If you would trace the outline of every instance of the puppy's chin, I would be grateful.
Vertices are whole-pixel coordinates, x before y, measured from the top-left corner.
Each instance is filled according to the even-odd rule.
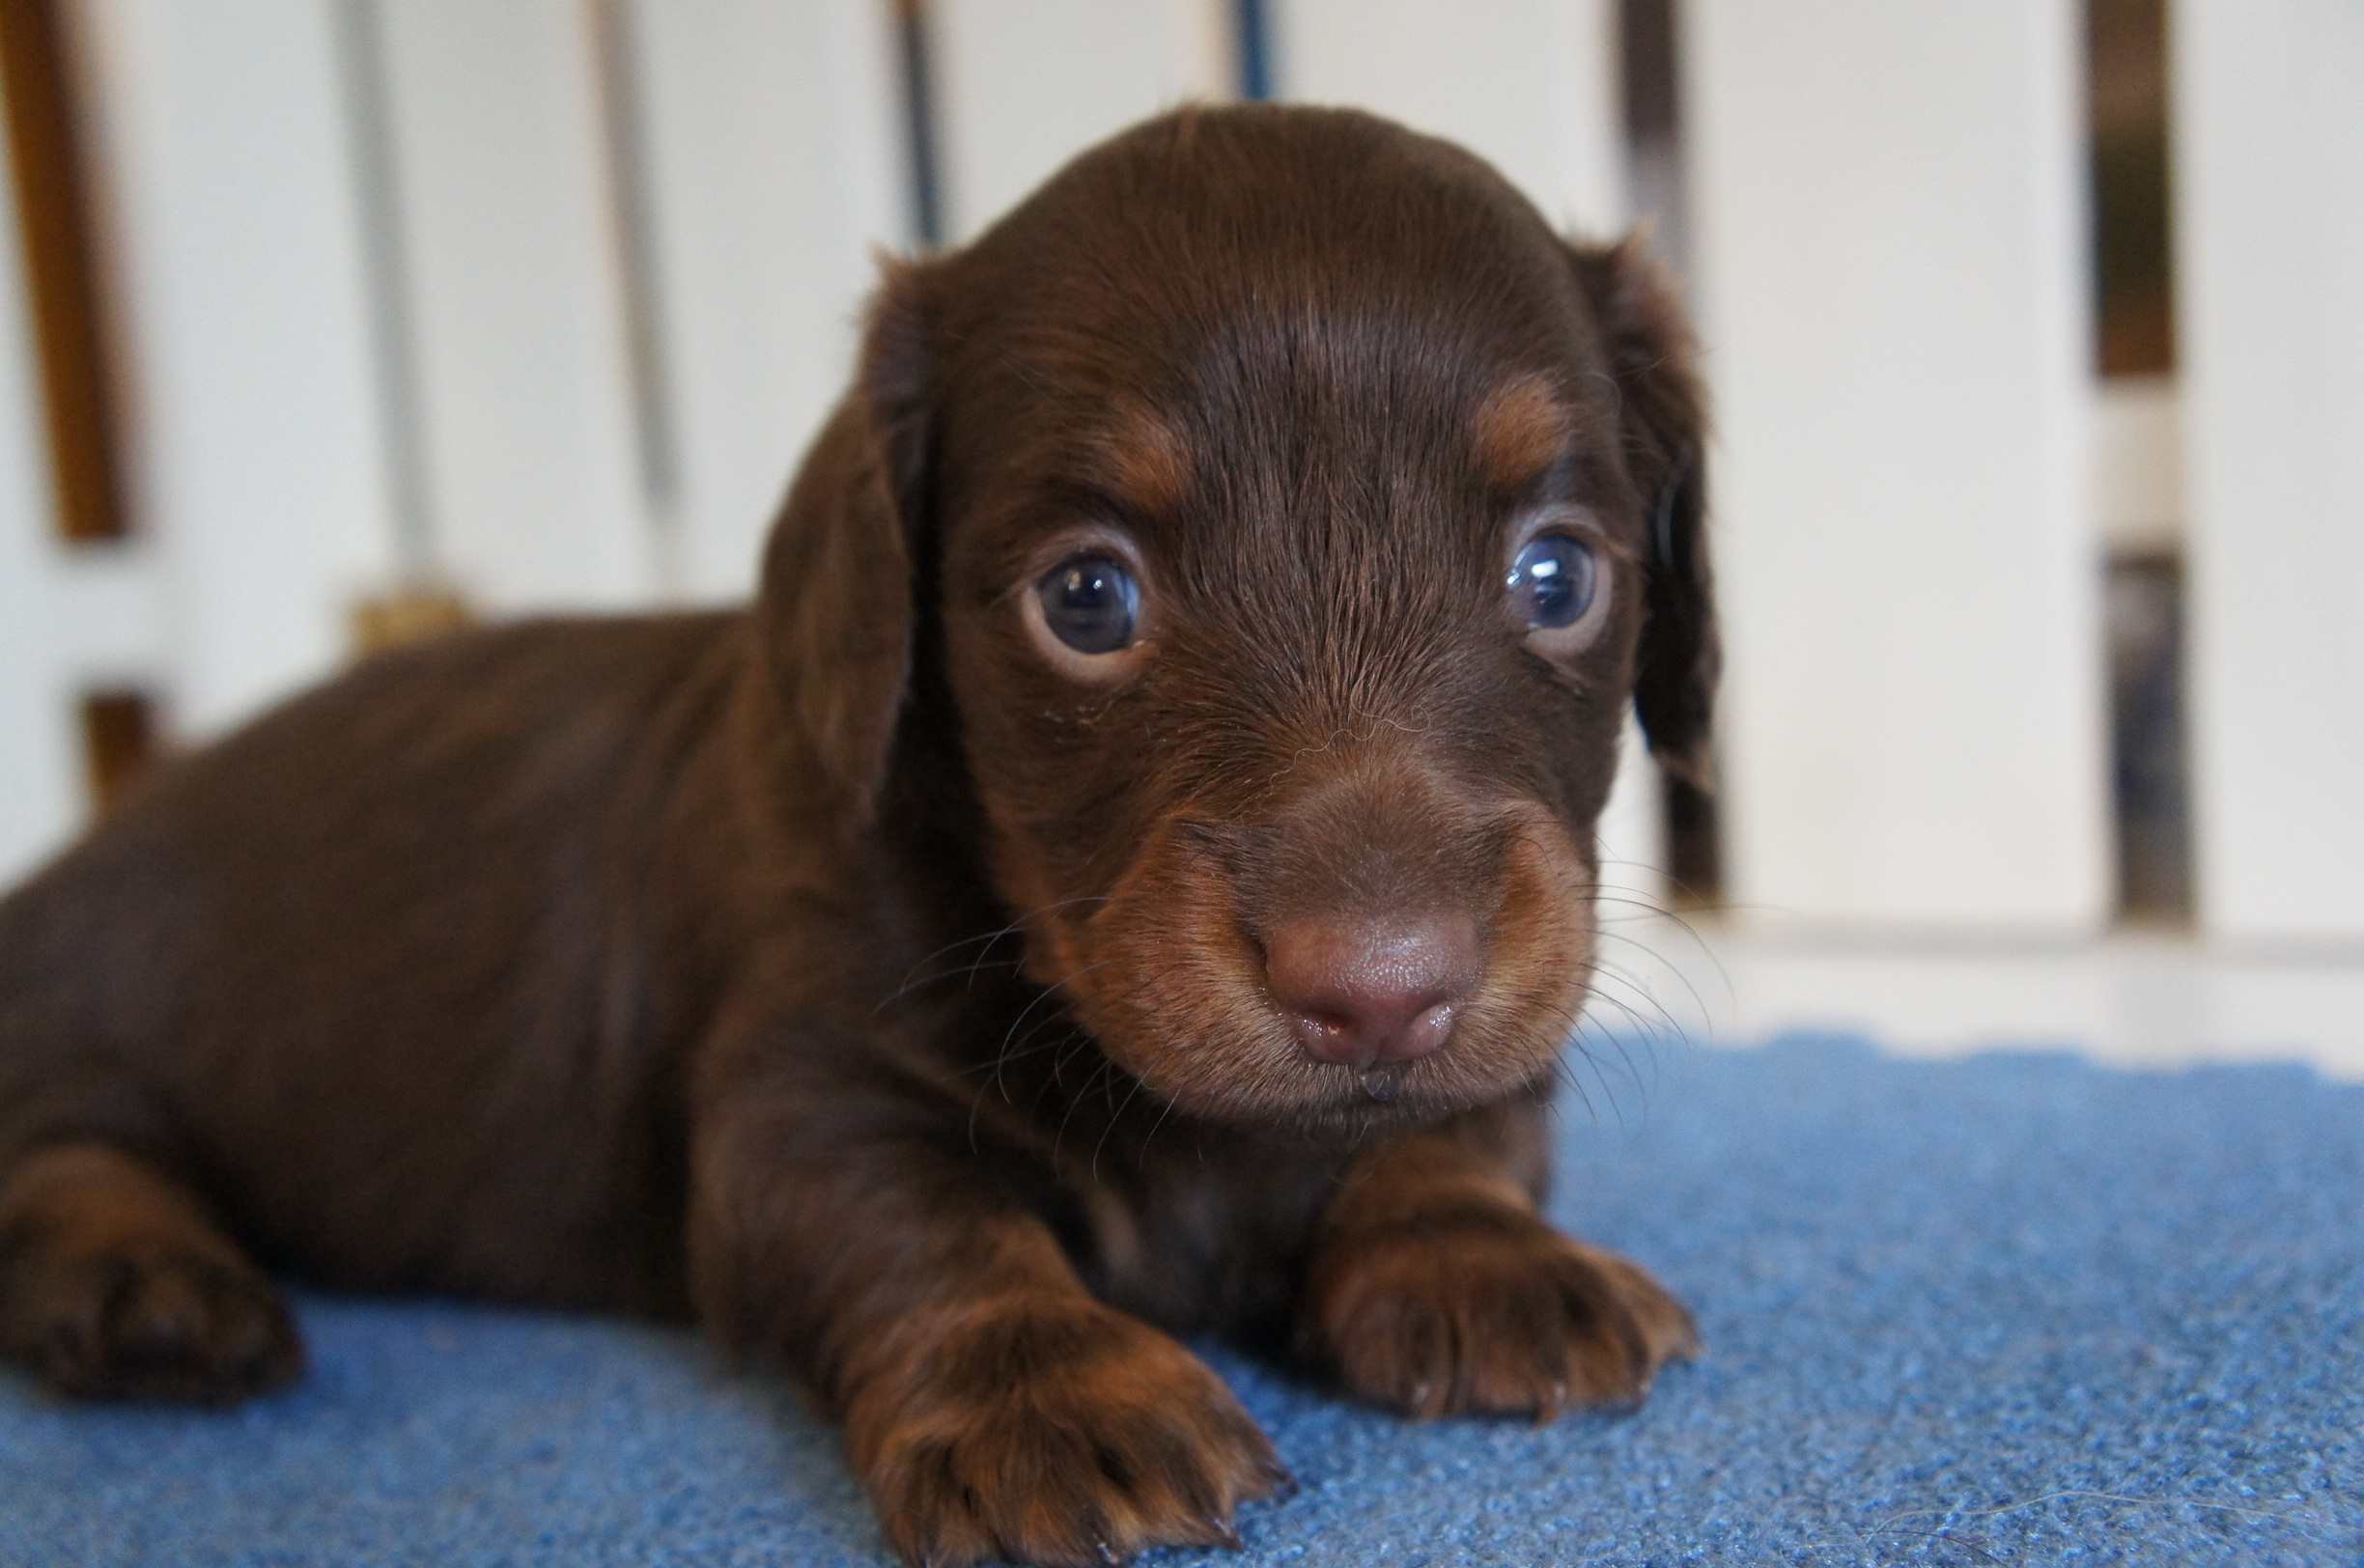
[[[1552,1039],[1474,1042],[1463,1051],[1451,1042],[1433,1054],[1408,1063],[1364,1070],[1309,1060],[1277,1028],[1242,1038],[1185,1041],[1130,1038],[1118,1029],[1093,1025],[1087,1007],[1085,1021],[1106,1054],[1162,1103],[1201,1121],[1346,1143],[1417,1128],[1508,1097],[1547,1094],[1558,1064],[1562,1044]]]
[[[1423,1082],[1408,1075],[1364,1075],[1341,1069],[1327,1069],[1336,1078],[1320,1092],[1285,1101],[1265,1098],[1226,1097],[1215,1104],[1196,1105],[1177,1097],[1176,1109],[1207,1120],[1303,1138],[1319,1144],[1350,1147],[1367,1140],[1414,1131],[1485,1105],[1525,1095],[1541,1100],[1549,1095],[1554,1071],[1548,1067],[1525,1080],[1506,1082],[1474,1094],[1467,1083],[1445,1085]]]

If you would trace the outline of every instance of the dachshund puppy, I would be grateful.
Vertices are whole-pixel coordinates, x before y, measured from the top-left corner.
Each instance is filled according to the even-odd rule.
[[[1494,172],[1457,149],[1354,112],[1252,106],[1177,112],[1089,152],[968,249],[887,268],[855,384],[803,463],[746,613],[512,626],[386,655],[182,762],[0,907],[0,1348],[69,1393],[234,1402],[297,1375],[299,1342],[267,1268],[360,1292],[421,1291],[698,1319],[729,1351],[791,1373],[836,1420],[894,1548],[914,1563],[1097,1563],[1159,1544],[1232,1542],[1232,1510],[1283,1477],[1271,1444],[1177,1335],[1221,1330],[1322,1369],[1351,1395],[1425,1417],[1631,1401],[1694,1342],[1685,1312],[1637,1267],[1543,1222],[1545,1105],[1596,960],[1594,840],[1629,701],[1671,766],[1699,768],[1718,659],[1702,539],[1701,416],[1679,313],[1632,250],[1569,247]]]

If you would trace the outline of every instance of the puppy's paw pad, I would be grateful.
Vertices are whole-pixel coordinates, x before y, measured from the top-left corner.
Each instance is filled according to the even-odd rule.
[[[1217,1377],[1174,1341],[1112,1308],[1061,1301],[985,1314],[949,1333],[919,1374],[883,1398],[858,1401],[848,1427],[857,1461],[896,1551],[912,1563],[952,1568],[986,1560],[1097,1568],[1155,1546],[1238,1546],[1231,1520],[1238,1502],[1269,1495],[1284,1477],[1268,1441]]]
[[[1441,1228],[1408,1227],[1342,1243],[1321,1268],[1312,1293],[1309,1336],[1353,1394],[1420,1416],[1476,1414],[1530,1414],[1548,1420],[1572,1405],[1640,1402],[1664,1362],[1695,1354],[1697,1337],[1685,1310],[1642,1270],[1618,1256],[1570,1241],[1533,1217],[1506,1214]]]
[[[19,1316],[18,1336],[48,1382],[62,1392],[83,1398],[234,1403],[292,1382],[302,1371],[301,1342],[282,1299],[266,1277],[241,1262],[158,1245],[123,1246],[88,1255],[50,1259],[36,1274]]]

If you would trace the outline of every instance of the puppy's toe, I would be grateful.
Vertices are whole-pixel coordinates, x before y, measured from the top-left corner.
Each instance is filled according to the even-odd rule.
[[[243,1262],[160,1246],[114,1249],[95,1255],[52,1258],[22,1282],[24,1297],[14,1312],[22,1348],[53,1387],[76,1397],[232,1404],[289,1383],[302,1371],[301,1343],[284,1302],[268,1280]]]
[[[1422,1417],[1463,1414],[1529,1414],[1547,1420],[1572,1405],[1640,1402],[1662,1364],[1696,1353],[1697,1339],[1687,1312],[1642,1270],[1618,1256],[1570,1241],[1531,1216],[1507,1213],[1441,1229],[1413,1226],[1337,1240],[1315,1273],[1305,1333],[1310,1352],[1330,1364],[1354,1395]]]

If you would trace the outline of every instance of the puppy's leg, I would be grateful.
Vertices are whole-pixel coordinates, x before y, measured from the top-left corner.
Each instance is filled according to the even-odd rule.
[[[302,1353],[292,1320],[274,1287],[211,1220],[196,1198],[127,1154],[100,1142],[82,1142],[35,1150],[0,1179],[0,1354],[30,1367],[62,1392],[84,1397],[235,1402],[290,1382],[301,1372]]]
[[[1569,1240],[1549,1226],[1493,1141],[1499,1113],[1482,1113],[1376,1149],[1357,1162],[1318,1221],[1300,1315],[1300,1343],[1360,1397],[1423,1417],[1474,1413],[1529,1414],[1547,1420],[1571,1404],[1639,1401],[1664,1361],[1695,1353],[1697,1342],[1687,1312],[1642,1270],[1619,1256]]]
[[[1023,1205],[1008,1168],[968,1152],[959,1129],[917,1130],[910,1106],[739,1095],[697,1129],[691,1235],[693,1284],[702,1313],[726,1345],[790,1364],[845,1424],[850,1460],[874,1500],[891,1546],[910,1562],[950,1568],[993,1557],[1037,1564],[1105,1564],[1150,1546],[1236,1544],[1229,1521],[1238,1501],[1270,1493],[1280,1473],[1268,1441],[1218,1378],[1173,1339],[1094,1299],[1083,1285],[1047,1224]]]

